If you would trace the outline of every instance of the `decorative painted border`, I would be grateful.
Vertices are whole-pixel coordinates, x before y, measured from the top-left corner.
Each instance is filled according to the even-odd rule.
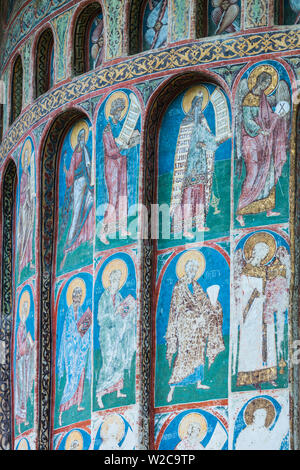
[[[38,12],[34,1],[29,2],[24,6],[20,8],[17,13],[13,8],[13,19],[9,21],[6,33],[4,36],[2,44],[5,43],[5,47],[1,48],[0,63],[5,64],[9,58],[10,55],[18,43],[43,20],[53,12],[68,4],[73,5],[75,0],[43,0],[45,7],[45,9]],[[42,8],[43,4],[39,7]]]
[[[100,91],[106,87],[158,73],[168,72],[174,70],[179,71],[186,67],[205,65],[220,61],[228,61],[237,60],[269,54],[277,54],[281,55],[285,52],[300,50],[300,29],[298,30],[260,33],[231,38],[199,41],[177,46],[163,50],[143,54],[126,61],[115,64],[77,78],[72,81],[44,95],[22,114],[5,135],[0,150],[0,166],[3,162],[4,158],[18,141],[32,126],[58,108],[86,95],[87,93]]]
[[[45,143],[44,150],[42,155],[41,174],[42,187],[41,188],[40,224],[41,228],[40,247],[39,286],[40,284],[40,309],[39,316],[40,322],[39,329],[40,333],[39,344],[39,402],[38,425],[38,448],[42,450],[49,450],[50,444],[51,402],[52,378],[52,350],[53,328],[52,322],[53,316],[53,300],[54,296],[53,287],[53,280],[54,234],[56,207],[55,201],[56,175],[58,148],[62,136],[65,130],[65,123],[70,122],[78,116],[83,116],[78,110],[74,109],[64,113],[57,118],[48,133]]]
[[[2,275],[1,288],[2,294],[1,303],[0,326],[0,344],[1,350],[0,373],[0,449],[4,450],[8,450],[12,448],[12,434],[11,423],[12,405],[11,382],[11,341],[13,318],[14,305],[13,284],[13,274],[14,258],[13,254],[14,232],[14,218],[15,214],[14,207],[15,194],[16,190],[17,169],[12,159],[7,165],[2,183],[4,189],[1,196],[2,200],[2,256]]]

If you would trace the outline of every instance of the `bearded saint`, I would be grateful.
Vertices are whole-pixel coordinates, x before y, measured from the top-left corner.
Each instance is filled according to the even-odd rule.
[[[61,229],[62,233],[66,229],[69,213],[72,209],[72,220],[68,232],[64,248],[64,257],[61,264],[61,268],[63,267],[67,254],[73,251],[83,243],[92,240],[93,236],[94,226],[93,188],[91,185],[91,158],[85,142],[85,131],[83,128],[79,133],[77,143],[72,156],[69,170],[64,164],[64,170],[66,178],[67,189],[64,207],[66,217],[63,216],[63,221]]]
[[[195,275],[199,268],[199,263],[195,260],[188,260],[185,266],[185,275],[177,281],[172,294],[170,313],[166,336],[167,346],[167,359],[171,367],[173,354],[176,354],[172,370],[171,376],[169,380],[170,390],[167,401],[171,402],[175,386],[185,386],[189,384],[196,383],[198,389],[208,389],[209,387],[203,384],[205,359],[208,358],[208,367],[212,365],[219,353],[225,350],[222,332],[223,314],[221,304],[217,301],[214,306],[208,296],[199,284],[195,279]]]

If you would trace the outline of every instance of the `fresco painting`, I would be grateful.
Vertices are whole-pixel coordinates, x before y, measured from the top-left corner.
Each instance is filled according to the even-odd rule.
[[[145,4],[143,17],[142,21],[143,25],[142,32],[142,36],[143,50],[157,49],[166,45],[168,36],[168,0],[147,0]]]
[[[92,371],[91,366],[91,349],[92,343],[91,339],[92,311],[92,275],[83,272],[70,278],[64,285],[57,301],[57,321],[56,344],[56,382],[54,426],[57,428],[90,418],[91,410],[91,402],[90,395]]]
[[[281,391],[249,396],[249,394],[235,395],[231,402],[230,409],[233,422],[232,431],[230,439],[232,442],[232,449],[237,450],[288,450],[290,446],[288,411],[288,391]]]
[[[34,386],[36,374],[36,357],[35,322],[35,313],[33,292],[31,286],[28,284],[20,291],[16,313],[15,328],[15,336],[14,341],[15,345],[14,354],[14,407],[15,435],[17,436],[33,428],[34,424]]]
[[[285,1],[280,0],[281,2],[281,7],[283,11],[283,19],[282,23],[286,25],[295,25],[299,24],[300,18],[300,1],[298,0],[283,0]]]
[[[21,438],[17,443],[15,449],[20,451],[33,450],[34,448],[34,446],[31,447],[30,442],[27,438]]]
[[[108,413],[100,417],[95,424],[96,435],[94,442],[94,450],[135,450],[135,438],[132,426],[128,420],[127,413],[126,416],[116,412],[117,413]]]
[[[100,13],[93,19],[90,27],[88,37],[89,35],[89,56],[88,54],[89,59],[88,70],[94,69],[101,65],[104,58],[104,21],[102,13]]]
[[[288,321],[289,289],[291,276],[290,257],[290,249],[286,238],[275,232],[268,230],[260,230],[243,237],[237,244],[235,252],[234,268],[234,292],[235,302],[232,320],[233,376],[233,390],[282,388],[288,386]]]
[[[240,31],[241,11],[241,0],[209,0],[208,5],[208,32],[210,36],[215,35],[226,33],[234,33]]]
[[[283,67],[279,64],[269,62],[251,67],[242,78],[239,84],[236,100],[236,170],[235,187],[236,227],[243,227],[247,225],[265,225],[286,222],[289,217],[288,193],[289,189],[289,158],[288,145],[291,128],[291,91],[288,76]]]
[[[112,93],[105,101],[99,110],[97,122],[97,135],[102,136],[97,142],[96,150],[97,154],[96,159],[96,206],[96,221],[97,227],[96,250],[102,250],[129,243],[135,234],[129,231],[132,220],[136,218],[137,212],[139,171],[140,129],[140,120],[141,110],[139,102],[135,94],[128,90],[120,90]]]
[[[159,143],[158,182],[158,201],[160,205],[167,204],[170,208],[171,241],[162,231],[164,226],[160,227],[158,247],[160,249],[172,244],[181,244],[182,240],[191,241],[217,237],[228,233],[230,221],[230,192],[229,185],[225,187],[221,182],[225,178],[230,182],[231,172],[230,168],[231,158],[231,122],[229,104],[224,92],[219,88],[210,84],[200,84],[190,88],[178,96],[169,106],[164,116],[161,127]]]
[[[58,240],[57,245],[57,274],[75,269],[92,263],[94,220],[94,188],[92,178],[92,138],[91,123],[86,119],[81,119],[71,126],[64,139],[61,149],[59,176]]]
[[[204,246],[200,248],[180,252],[168,262],[159,287],[159,294],[156,312],[156,352],[155,375],[155,405],[160,406],[177,403],[185,403],[227,397],[229,322],[229,271],[228,258],[221,248],[217,247]]]
[[[97,275],[94,293],[94,390],[94,410],[128,405],[135,402],[135,365],[137,317],[136,281],[135,267],[132,258],[126,253],[119,252],[105,260],[101,266]]]
[[[90,450],[91,438],[90,433],[83,429],[79,429],[75,428],[65,433],[59,434],[56,438],[56,445],[54,446],[56,450],[78,451],[79,450]]]
[[[207,450],[228,450],[228,436],[227,411],[225,407],[211,407],[213,408],[191,409],[180,412],[175,412],[156,417],[164,422],[161,428],[156,440],[156,450],[174,450],[179,451],[186,450],[190,451]]]
[[[26,279],[33,275],[35,271],[35,230],[36,208],[35,154],[32,138],[28,138],[24,143],[20,156],[19,171],[19,184],[17,190],[17,206],[18,210],[17,217],[17,256],[16,265],[18,266],[17,273],[17,284],[21,283]]]
[[[295,422],[295,384],[290,381],[293,362],[289,354],[294,322],[292,305],[296,266],[296,167],[299,125],[296,121],[298,102],[293,101],[300,72],[299,51],[300,2],[295,0],[275,1],[208,0],[206,8],[189,8],[191,2],[160,0],[137,2],[105,1],[85,24],[84,49],[78,60],[85,59],[85,73],[73,77],[72,60],[77,38],[71,34],[82,10],[68,0],[31,0],[27,2],[4,0],[9,29],[4,30],[0,51],[0,78],[5,84],[0,153],[1,182],[9,163],[17,165],[12,208],[12,249],[2,246],[4,263],[11,261],[11,279],[2,281],[2,299],[11,306],[12,336],[0,325],[1,361],[5,354],[5,339],[11,346],[11,356],[4,366],[12,380],[12,408],[8,412],[0,389],[0,414],[12,435],[11,447],[20,450],[50,447],[61,450],[135,450],[144,445],[157,450],[183,451],[240,449],[288,450],[294,442],[289,423]],[[35,100],[34,44],[42,32],[51,25],[56,38],[49,60],[50,90]],[[162,208],[157,237],[144,243],[137,229],[138,202]],[[16,89],[26,92],[18,117],[10,122],[11,71],[18,53],[23,64],[25,81],[19,73]],[[49,134],[64,112],[68,118],[61,129],[63,138],[54,143]],[[51,145],[57,144],[56,167],[47,170]],[[47,208],[54,207],[55,216],[47,227]],[[55,174],[51,191],[47,186],[51,171]],[[49,319],[39,306],[49,303]],[[138,15],[139,26],[129,23]],[[205,9],[202,25],[196,24]],[[149,416],[141,407],[149,404]],[[201,29],[209,37],[199,38]]]

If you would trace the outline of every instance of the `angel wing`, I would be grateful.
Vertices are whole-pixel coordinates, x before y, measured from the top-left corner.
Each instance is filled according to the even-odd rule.
[[[248,84],[247,79],[244,79],[240,82],[237,96],[237,100],[235,110],[235,116],[236,138],[236,150],[238,159],[242,158],[242,132],[241,132],[243,121],[243,102],[245,97],[249,92]]]
[[[289,87],[286,81],[285,80],[281,80],[278,85],[276,92],[276,106],[275,113],[281,115],[279,116],[285,117],[289,120],[292,101],[291,100],[291,95]]]

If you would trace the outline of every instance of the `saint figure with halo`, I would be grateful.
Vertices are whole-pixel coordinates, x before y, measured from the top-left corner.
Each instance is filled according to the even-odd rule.
[[[202,253],[195,250],[184,252],[177,262],[176,271],[178,280],[174,287],[171,302],[169,318],[166,336],[167,348],[166,358],[172,371],[169,381],[170,390],[167,399],[168,403],[172,401],[175,387],[185,386],[196,383],[198,389],[208,390],[210,387],[204,384],[204,369],[206,357],[208,360],[208,367],[212,365],[218,355],[225,350],[222,331],[223,317],[222,307],[218,300],[219,286],[209,286],[206,294],[197,281],[202,275],[205,269],[205,259]]]

